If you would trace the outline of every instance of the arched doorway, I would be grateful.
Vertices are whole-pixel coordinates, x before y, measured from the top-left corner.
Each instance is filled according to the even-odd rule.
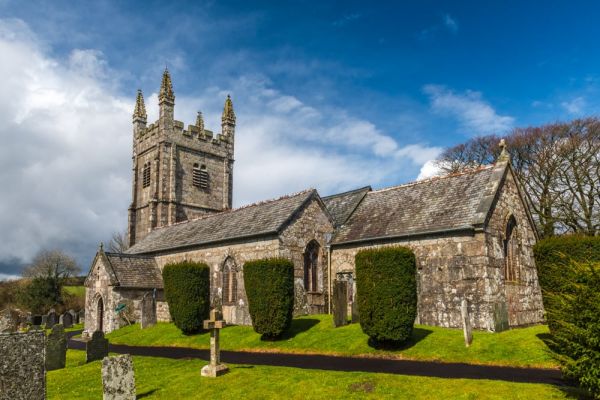
[[[103,301],[102,297],[98,297],[97,304],[97,327],[96,331],[103,331],[103,322],[104,308]]]

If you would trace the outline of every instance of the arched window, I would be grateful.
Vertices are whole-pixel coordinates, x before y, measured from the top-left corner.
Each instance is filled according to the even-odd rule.
[[[237,301],[237,274],[234,260],[229,256],[225,261],[223,265],[223,283],[222,287],[223,305],[234,305]]]
[[[504,270],[504,275],[505,281],[518,281],[518,271],[519,267],[518,258],[518,246],[517,229],[516,231],[517,224],[514,216],[510,216],[507,222],[504,243],[504,257],[505,261]]]
[[[208,174],[207,169],[205,165],[200,166],[196,162],[193,166],[193,170],[192,175],[193,185],[200,188],[208,188]]]
[[[150,186],[151,168],[150,162],[148,162],[144,164],[143,171],[142,179],[144,188]]]
[[[309,292],[314,292],[318,291],[318,276],[319,254],[320,247],[318,243],[313,240],[307,246],[304,255],[304,282],[305,290]]]

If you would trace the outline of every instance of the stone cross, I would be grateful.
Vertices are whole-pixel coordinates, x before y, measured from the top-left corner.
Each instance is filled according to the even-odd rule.
[[[225,321],[221,319],[222,317],[221,313],[218,310],[214,309],[210,312],[210,320],[204,320],[204,329],[210,329],[210,364],[203,367],[201,371],[201,376],[214,377],[225,374],[229,369],[225,364],[221,364],[220,359],[219,330],[225,326]]]
[[[472,334],[472,329],[468,312],[468,304],[466,299],[463,299],[461,303],[461,317],[463,325],[464,338],[465,342],[465,346],[468,347],[471,345],[473,339]]]

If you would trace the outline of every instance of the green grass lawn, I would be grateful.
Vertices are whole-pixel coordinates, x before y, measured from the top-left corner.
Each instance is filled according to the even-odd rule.
[[[206,362],[199,360],[177,360],[135,356],[134,364],[138,398],[159,399],[294,399],[382,398],[405,399],[565,399],[569,394],[552,385],[513,383],[499,381],[431,378],[384,374],[353,372],[337,372],[278,367],[229,365],[231,372],[219,378],[205,378],[200,376],[200,369]],[[48,372],[47,377],[47,399],[98,399],[102,397],[100,360],[85,365],[85,355],[83,351],[69,350],[67,354],[67,368]]]
[[[85,296],[85,286],[63,286],[63,291],[69,294],[82,297]]]
[[[359,323],[337,328],[333,328],[331,315],[313,315],[294,319],[291,330],[286,337],[278,341],[261,341],[260,336],[253,331],[252,327],[240,326],[231,326],[221,330],[221,347],[225,350],[274,351],[297,353],[313,353],[339,355],[367,356],[484,364],[529,367],[554,368],[558,366],[550,351],[540,338],[548,334],[547,326],[536,326],[510,330],[502,333],[474,332],[473,345],[467,349],[464,345],[462,330],[423,326],[416,326],[412,340],[401,350],[377,350],[368,345],[367,336],[362,333]],[[137,324],[114,331],[107,336],[112,343],[121,344],[155,346],[171,346],[201,348],[209,348],[209,337],[208,333],[185,336],[171,323],[160,323],[153,327],[141,330]]]

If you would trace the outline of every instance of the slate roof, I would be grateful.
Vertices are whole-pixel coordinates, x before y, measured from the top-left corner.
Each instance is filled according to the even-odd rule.
[[[255,204],[232,210],[209,215],[198,219],[183,222],[154,230],[125,252],[131,254],[138,254],[158,252],[184,247],[229,241],[236,239],[265,236],[278,233],[293,217],[300,208],[316,194],[316,190],[310,189],[299,193]]]
[[[333,239],[333,245],[338,244],[390,238],[462,229],[471,229],[484,223],[501,180],[506,170],[506,164],[486,167],[462,173],[435,178],[375,191],[368,192],[362,201],[344,225],[339,228]]]
[[[361,188],[346,192],[328,196],[322,198],[325,205],[334,220],[336,228],[343,225],[354,211],[360,202],[368,192],[372,190],[370,186],[366,186]]]
[[[119,287],[138,288],[163,288],[163,282],[161,272],[154,258],[150,257],[137,256],[115,253],[104,253],[106,256],[117,280]]]

